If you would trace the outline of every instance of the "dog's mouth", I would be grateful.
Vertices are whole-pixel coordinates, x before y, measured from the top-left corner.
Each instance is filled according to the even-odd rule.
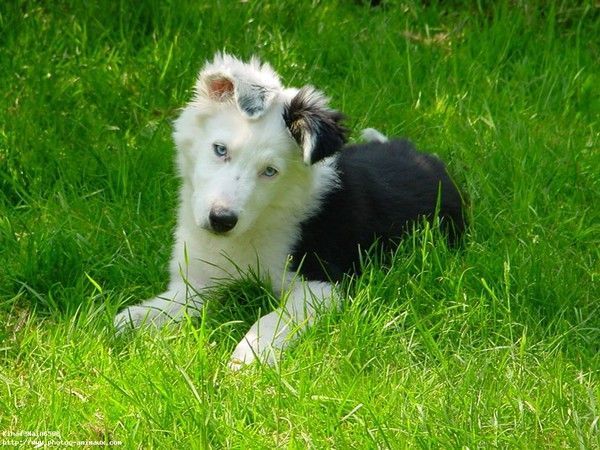
[[[214,226],[207,222],[201,225],[200,228],[206,231],[212,235],[217,236],[226,237],[234,234],[236,228],[232,227],[226,227]]]
[[[224,237],[229,235],[231,234],[231,230],[225,231],[216,230],[209,225],[205,225],[207,226],[202,226],[202,230],[203,229],[211,234],[216,236],[220,236]]]

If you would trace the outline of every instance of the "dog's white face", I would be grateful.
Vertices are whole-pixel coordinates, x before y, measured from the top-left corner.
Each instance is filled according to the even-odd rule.
[[[298,184],[299,178],[305,177],[310,169],[302,161],[301,155],[283,120],[281,104],[275,104],[259,119],[250,120],[238,111],[236,105],[227,105],[207,117],[199,116],[186,126],[195,128],[185,133],[196,137],[179,145],[181,154],[180,169],[185,180],[192,188],[192,205],[195,222],[200,227],[218,234],[240,234],[252,227],[256,220],[269,211],[265,210],[283,202],[289,193],[281,189],[282,185],[289,186]]]
[[[178,148],[178,166],[184,185],[184,195],[188,195],[195,221],[198,227],[220,235],[239,235],[252,228],[260,218],[267,217],[276,210],[305,198],[302,191],[308,187],[313,163],[339,150],[345,139],[345,129],[340,125],[341,115],[327,108],[326,99],[317,91],[307,88],[300,90],[283,88],[277,76],[270,67],[255,60],[245,63],[226,55],[218,56],[201,71],[196,87],[196,96],[185,108],[175,123],[174,138]]]

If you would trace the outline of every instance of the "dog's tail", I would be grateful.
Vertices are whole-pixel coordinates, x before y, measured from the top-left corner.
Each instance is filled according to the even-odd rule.
[[[388,138],[383,134],[377,130],[373,128],[367,128],[362,130],[361,136],[364,141],[371,142],[375,142],[384,143],[388,142]]]

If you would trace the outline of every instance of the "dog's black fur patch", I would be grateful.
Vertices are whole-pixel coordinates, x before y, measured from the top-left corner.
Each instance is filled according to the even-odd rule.
[[[343,125],[344,115],[340,112],[329,108],[322,93],[310,86],[306,86],[301,89],[285,108],[283,114],[284,120],[294,139],[302,149],[310,154],[310,163],[312,164],[338,151],[347,141],[348,129]]]
[[[339,281],[345,273],[357,273],[360,269],[360,249],[367,250],[377,241],[389,248],[424,218],[432,220],[437,212],[441,220],[441,227],[452,243],[458,240],[465,228],[461,196],[447,172],[443,163],[436,157],[416,151],[411,143],[405,140],[397,140],[384,143],[376,142],[346,146],[340,153],[336,162],[340,180],[339,187],[332,189],[322,201],[319,212],[301,224],[301,237],[296,245],[293,256],[293,268],[309,280],[330,281]]]

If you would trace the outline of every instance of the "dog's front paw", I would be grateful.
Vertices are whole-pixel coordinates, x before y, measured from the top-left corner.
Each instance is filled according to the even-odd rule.
[[[274,311],[260,318],[250,329],[236,347],[229,362],[229,368],[233,370],[238,370],[249,364],[259,361],[265,364],[272,365],[276,363],[282,351],[287,345],[289,341],[289,326],[282,320],[280,311]]]
[[[255,354],[252,350],[251,345],[244,340],[241,340],[236,347],[232,355],[228,364],[229,369],[233,371],[237,371],[242,369],[245,366],[253,362],[256,358]]]
[[[135,305],[126,308],[116,315],[113,323],[118,333],[122,333],[128,330],[135,329],[145,326],[152,326],[156,327],[160,326],[160,321],[155,320],[159,317],[160,312],[154,309],[139,305]]]
[[[186,310],[186,302],[179,297],[177,292],[168,291],[160,296],[147,300],[140,304],[128,307],[116,315],[114,321],[114,325],[118,332],[142,327],[159,328],[180,321],[183,317]],[[187,312],[195,316],[199,309],[197,308]]]
[[[237,371],[248,365],[258,361],[262,362],[264,364],[272,365],[276,362],[278,354],[277,349],[269,342],[265,341],[261,342],[261,339],[257,337],[250,337],[246,336],[237,345],[230,359],[228,366],[230,370]]]

